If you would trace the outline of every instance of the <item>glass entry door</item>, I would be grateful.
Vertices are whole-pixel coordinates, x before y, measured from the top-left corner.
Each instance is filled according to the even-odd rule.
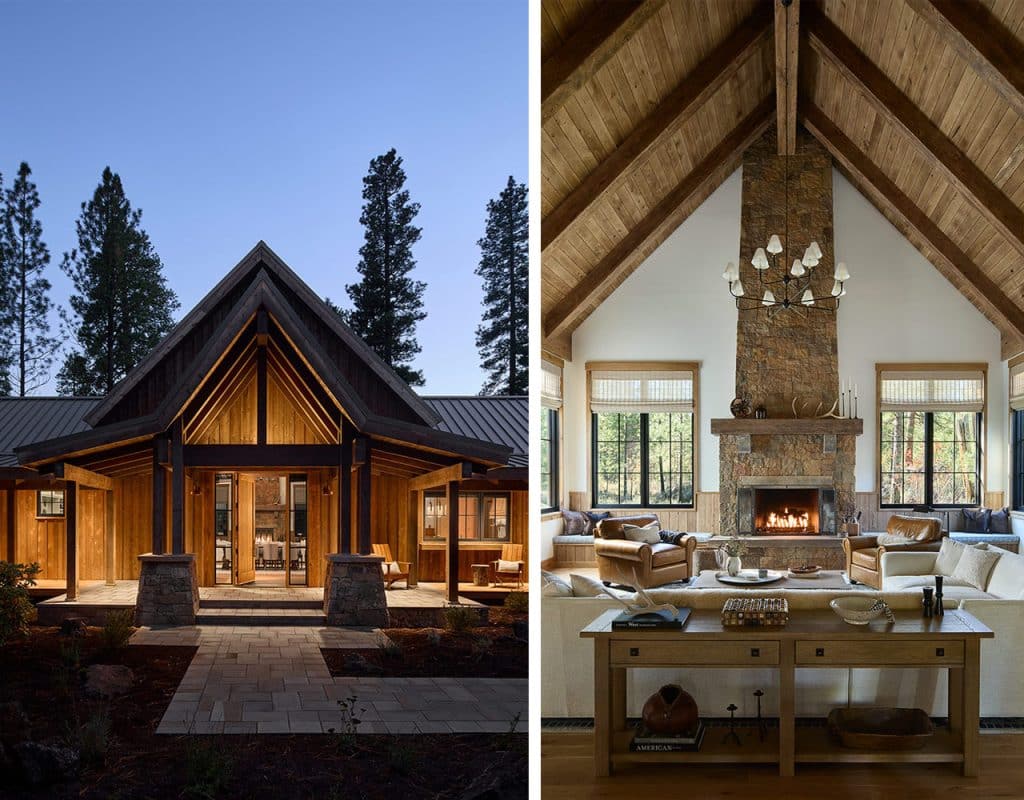
[[[215,584],[231,584],[233,580],[233,561],[235,530],[234,511],[234,483],[232,474],[216,474],[214,486],[214,534]]]
[[[289,512],[288,561],[288,585],[307,585],[308,523],[308,487],[306,475],[290,475],[288,485],[289,490],[288,505]]]

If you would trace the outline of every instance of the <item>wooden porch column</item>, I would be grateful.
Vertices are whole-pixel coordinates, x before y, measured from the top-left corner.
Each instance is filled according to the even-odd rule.
[[[166,439],[156,438],[153,445],[152,532],[152,553],[156,555],[164,554],[165,550],[166,526],[166,485],[163,465],[166,460]]]
[[[182,421],[180,417],[174,424],[172,430],[171,455],[172,483],[172,554],[184,554],[184,514],[185,492],[185,474],[183,452],[183,442]]]
[[[342,414],[340,425],[341,448],[340,453],[338,498],[338,552],[345,554],[351,553],[352,545],[351,514],[351,493],[352,447],[352,426]]]
[[[408,538],[408,557],[411,562],[411,566],[409,578],[407,585],[412,588],[418,585],[419,556],[419,511],[422,501],[420,491],[413,490],[409,492],[408,522],[406,534]]]
[[[6,547],[5,560],[11,563],[15,563],[16,557],[17,521],[16,504],[16,488],[10,488],[6,490],[6,515],[7,543]]]
[[[77,484],[73,481],[67,481],[64,488],[65,496],[65,526],[66,548],[66,600],[77,600],[79,586],[78,569],[79,563],[77,541],[78,516],[77,511]]]
[[[362,555],[369,555],[372,549],[371,520],[371,468],[372,450],[369,438],[362,437],[355,440],[355,448],[354,459],[358,466],[358,552]]]
[[[114,509],[114,493],[111,489],[105,492],[105,518],[104,522],[105,540],[105,581],[107,585],[114,585],[116,580],[116,523]]]
[[[446,540],[447,548],[447,568],[446,572],[447,584],[447,598],[449,602],[454,603],[458,602],[459,577],[459,481],[448,481],[447,489],[448,531]]]

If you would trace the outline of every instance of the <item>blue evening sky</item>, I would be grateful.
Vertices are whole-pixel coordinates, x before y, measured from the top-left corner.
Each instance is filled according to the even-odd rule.
[[[528,163],[528,3],[523,0],[392,0],[386,3],[286,0],[140,2],[87,0],[0,0],[3,64],[0,74],[0,170],[8,187],[21,160],[29,161],[42,198],[40,216],[52,257],[53,300],[64,306],[71,286],[59,269],[62,253],[76,245],[75,220],[107,165],[120,174],[132,206],[143,209],[143,221],[181,303],[179,319],[260,239],[264,239],[316,292],[348,305],[344,285],[357,279],[362,179],[371,158],[395,147],[403,159],[411,198],[421,205],[416,277],[428,284],[418,337],[423,349],[414,366],[424,369],[427,394],[475,394],[484,382],[474,341],[483,297],[476,267],[488,200],[498,195],[510,174],[525,183]]]

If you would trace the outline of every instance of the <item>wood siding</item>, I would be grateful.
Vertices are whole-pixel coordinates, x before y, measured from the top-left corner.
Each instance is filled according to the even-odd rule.
[[[257,440],[257,383],[255,369],[249,369],[250,374],[226,402],[214,411],[212,419],[200,421],[195,428],[195,433],[187,438],[187,444],[255,444]]]

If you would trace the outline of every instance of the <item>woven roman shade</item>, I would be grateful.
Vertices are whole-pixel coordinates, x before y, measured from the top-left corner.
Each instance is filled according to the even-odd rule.
[[[591,394],[590,399],[591,411],[597,413],[623,413],[692,412],[694,408],[693,394],[694,378],[692,371],[638,371],[596,370],[591,372]]]
[[[935,370],[908,370],[904,371],[883,371],[880,375],[880,411],[923,411],[928,412],[949,411],[983,412],[985,403],[985,374],[980,370],[953,371]]]
[[[541,404],[543,407],[556,409],[561,408],[563,402],[562,391],[562,368],[545,360],[542,360]]]
[[[1011,409],[1015,411],[1024,410],[1024,361],[1009,368],[1009,404]]]

